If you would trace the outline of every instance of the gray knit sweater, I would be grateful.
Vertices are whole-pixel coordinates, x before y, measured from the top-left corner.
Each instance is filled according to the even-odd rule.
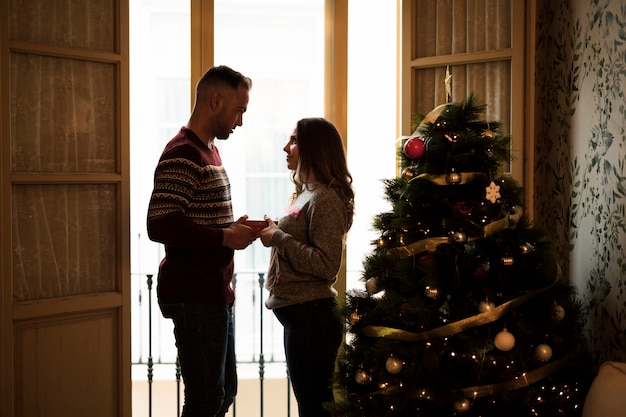
[[[272,254],[266,283],[266,287],[270,292],[266,305],[269,309],[273,309],[308,301],[325,298],[334,298],[338,292],[332,287],[336,281],[342,258],[343,246],[347,230],[347,215],[345,206],[334,190],[327,186],[321,185],[314,187],[310,186],[300,194],[290,207],[286,216],[279,219],[278,223],[279,229],[271,237]]]

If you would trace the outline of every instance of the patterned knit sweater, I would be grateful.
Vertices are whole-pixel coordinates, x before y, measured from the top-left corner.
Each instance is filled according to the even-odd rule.
[[[159,267],[157,294],[160,303],[196,302],[201,303],[229,303],[234,301],[234,293],[230,285],[233,275],[233,250],[223,245],[223,228],[228,226],[233,220],[229,180],[216,147],[209,148],[191,130],[184,128],[166,145],[155,171],[154,184],[147,215],[147,228],[150,239],[165,244],[165,256]]]
[[[266,287],[270,292],[266,305],[270,310],[298,303],[326,298],[334,298],[338,292],[333,288],[341,264],[344,240],[347,230],[347,215],[345,206],[334,190],[327,186],[322,185],[306,190],[300,194],[289,208],[287,216],[280,218],[278,224],[279,228],[271,237],[272,252]]]

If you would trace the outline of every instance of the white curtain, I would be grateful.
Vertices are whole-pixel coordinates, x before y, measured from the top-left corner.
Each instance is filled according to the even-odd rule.
[[[10,145],[11,171],[14,178],[11,195],[12,203],[13,297],[16,302],[115,290],[118,252],[119,187],[117,181],[90,180],[90,175],[118,173],[119,134],[119,112],[116,106],[115,86],[119,83],[116,66],[103,60],[84,58],[85,50],[114,52],[114,2],[60,0],[36,3],[25,0],[12,0],[10,7],[10,40],[25,43],[27,48],[17,48],[10,53],[11,123]],[[81,52],[72,57],[73,50]]]
[[[511,48],[512,0],[418,0],[415,8],[412,59],[471,53],[478,53]],[[504,133],[508,134],[510,123],[511,81],[511,67],[509,59],[504,61],[479,62],[450,65],[451,81],[451,98],[453,102],[463,101],[471,92],[476,95],[479,103],[487,104],[486,119],[501,121]],[[411,92],[415,100],[413,107],[417,113],[425,114],[438,105],[447,101],[445,84],[446,66],[420,68],[417,64],[413,70],[415,91]]]

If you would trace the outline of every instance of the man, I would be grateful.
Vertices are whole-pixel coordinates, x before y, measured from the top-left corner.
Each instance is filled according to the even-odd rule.
[[[242,115],[247,109],[251,79],[225,66],[210,68],[197,83],[194,108],[188,122],[165,147],[155,171],[153,189],[147,215],[147,226],[150,239],[165,244],[165,256],[159,267],[157,291],[159,305],[164,316],[172,319],[185,391],[183,417],[223,417],[232,403],[237,389],[237,383],[232,316],[234,293],[231,286],[234,250],[245,249],[255,238],[253,230],[245,224],[247,216],[243,216],[233,223],[230,184],[217,149],[214,144],[215,139],[227,139],[236,127],[242,125]]]

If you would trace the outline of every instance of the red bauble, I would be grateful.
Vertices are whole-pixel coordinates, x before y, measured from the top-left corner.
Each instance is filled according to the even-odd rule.
[[[412,159],[416,159],[420,158],[423,154],[425,149],[424,141],[420,138],[414,137],[407,140],[404,145],[404,152],[406,156]]]

